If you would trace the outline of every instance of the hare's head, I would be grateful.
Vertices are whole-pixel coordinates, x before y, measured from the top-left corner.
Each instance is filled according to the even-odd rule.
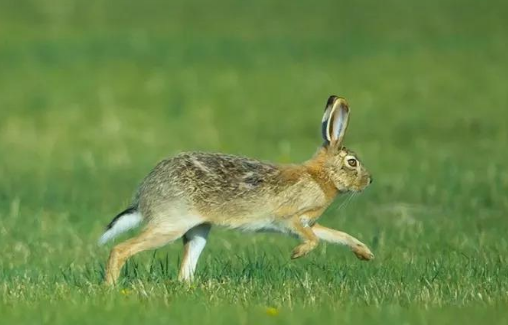
[[[343,146],[343,139],[348,126],[349,116],[349,107],[347,101],[343,98],[335,96],[331,96],[328,100],[322,122],[322,134],[325,142],[323,146],[326,158],[324,164],[325,171],[333,182],[338,190],[342,192],[356,192],[364,190],[372,181],[372,177],[354,152],[347,149]]]

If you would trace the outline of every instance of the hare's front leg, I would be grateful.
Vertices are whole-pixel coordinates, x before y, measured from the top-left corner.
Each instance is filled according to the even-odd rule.
[[[317,247],[319,239],[314,233],[312,229],[308,224],[308,222],[305,217],[297,217],[292,220],[291,229],[292,232],[300,237],[304,242],[298,246],[293,250],[291,258],[294,259],[307,255],[311,251]]]
[[[372,260],[374,257],[374,255],[367,246],[354,237],[344,232],[339,231],[322,226],[316,223],[312,226],[312,230],[318,238],[327,242],[345,245],[349,247],[357,257],[362,260]]]

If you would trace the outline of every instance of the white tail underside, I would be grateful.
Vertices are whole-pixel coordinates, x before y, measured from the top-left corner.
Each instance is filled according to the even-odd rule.
[[[134,212],[127,214],[123,215],[114,223],[112,227],[103,234],[98,241],[99,245],[102,245],[116,237],[122,233],[123,233],[138,226],[142,220],[142,215],[138,212]]]

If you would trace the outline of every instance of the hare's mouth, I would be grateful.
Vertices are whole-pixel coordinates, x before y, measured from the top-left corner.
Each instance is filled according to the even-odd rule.
[[[354,186],[348,190],[351,192],[360,193],[366,190],[370,185],[373,181],[372,177],[367,178],[365,181],[358,185]]]
[[[354,186],[355,187],[350,187],[345,189],[341,191],[340,190],[341,194],[353,193],[361,193],[365,189],[364,187]]]

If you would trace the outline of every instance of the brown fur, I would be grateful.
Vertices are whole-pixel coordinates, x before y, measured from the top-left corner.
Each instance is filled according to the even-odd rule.
[[[305,166],[306,170],[311,176],[314,181],[318,184],[325,195],[327,201],[330,203],[334,200],[338,193],[338,189],[330,178],[324,167],[326,163],[329,154],[325,148],[321,148],[318,152],[315,158],[309,161]]]
[[[331,133],[326,135],[325,143],[309,161],[298,165],[279,165],[243,157],[215,153],[193,152],[183,153],[160,162],[141,184],[132,205],[134,210],[140,213],[147,225],[147,229],[138,236],[115,247],[111,253],[106,274],[106,283],[115,283],[121,268],[127,258],[141,251],[154,248],[175,240],[196,227],[205,224],[256,231],[274,231],[291,233],[301,238],[303,242],[293,250],[292,259],[306,255],[316,247],[320,239],[348,245],[359,258],[371,259],[373,255],[366,246],[347,234],[319,226],[316,222],[339,193],[363,190],[371,181],[370,175],[360,162],[354,167],[348,165],[348,159],[357,159],[356,155],[342,146],[342,141],[347,125],[349,109],[344,99],[334,97],[329,100],[325,116],[345,120],[322,121]],[[190,260],[198,257],[201,251],[197,248],[192,252],[184,236],[184,254],[179,278],[186,281],[192,277],[193,269]],[[200,240],[206,242],[207,230]]]

